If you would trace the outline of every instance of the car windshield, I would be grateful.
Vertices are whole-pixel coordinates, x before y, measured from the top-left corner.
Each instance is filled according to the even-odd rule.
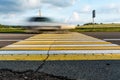
[[[45,17],[33,17],[28,20],[31,22],[53,22],[53,20],[49,18]]]

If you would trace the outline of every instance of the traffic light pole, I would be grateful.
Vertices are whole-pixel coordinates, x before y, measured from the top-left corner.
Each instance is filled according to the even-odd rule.
[[[94,17],[93,19],[93,25],[94,23]]]
[[[95,21],[94,18],[95,20],[96,15],[96,11],[94,9],[92,12],[92,20],[93,22],[92,23],[94,28]]]

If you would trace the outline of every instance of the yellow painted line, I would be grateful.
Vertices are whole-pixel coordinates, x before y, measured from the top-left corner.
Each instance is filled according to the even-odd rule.
[[[67,47],[65,46],[63,47],[52,47],[51,50],[120,50],[120,46],[106,46],[108,47],[104,46],[80,46],[76,47],[68,46]]]
[[[73,41],[75,42],[56,42],[53,44],[112,44],[109,42],[77,42]]]
[[[25,44],[30,45],[41,45],[39,44],[44,45],[46,45],[44,44],[49,45],[51,44],[55,41],[21,41],[13,44],[18,45],[27,45]]]
[[[53,54],[49,55],[48,59],[47,60],[47,61],[56,60],[120,60],[120,54],[67,54],[69,55],[64,54],[60,54],[56,55]],[[15,60],[15,61],[19,60],[23,60],[24,62],[24,60],[33,61],[42,61],[47,58],[48,55],[41,55],[35,54],[31,54],[29,55],[0,55],[0,60]]]
[[[50,55],[50,57],[46,60],[105,60],[112,59],[116,59],[116,56],[113,57],[110,55],[97,54],[93,55],[95,54],[85,54],[87,55],[83,54],[70,54],[66,55],[63,54],[59,55]],[[120,60],[120,55],[119,58]],[[118,58],[118,57],[117,56],[117,58]]]
[[[0,55],[0,60],[42,60],[46,59],[47,55]]]
[[[31,37],[25,40],[75,40],[88,41],[102,41],[102,40],[89,36],[79,33],[71,33],[67,34],[39,34],[35,36]]]
[[[28,40],[79,40],[84,41],[82,40],[89,41],[101,41],[99,40],[93,40],[87,39],[89,40],[82,38],[84,39],[78,38],[72,38],[72,36],[69,38],[41,38],[29,39],[25,39]]]
[[[48,52],[49,48],[50,47],[38,47],[40,48],[32,47],[3,47],[5,48],[1,48],[0,50],[47,50]]]
[[[63,44],[67,45],[68,43],[68,45],[71,44],[77,44],[75,45],[80,44],[112,44],[109,42],[77,42],[79,41],[75,42],[76,41],[70,42],[66,42],[62,41],[64,42],[54,41],[21,41],[13,44],[18,45],[47,45],[52,44],[56,45]]]
[[[106,46],[108,47],[102,46],[77,46],[79,47],[67,46],[62,47],[60,46],[61,47],[58,46],[56,47],[50,47],[52,48],[46,47],[5,47],[0,49],[1,50],[50,50],[48,49],[53,50],[120,50],[120,46]]]

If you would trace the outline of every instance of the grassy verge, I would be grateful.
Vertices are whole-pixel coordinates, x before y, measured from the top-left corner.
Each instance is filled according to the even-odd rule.
[[[24,29],[18,28],[0,28],[0,33],[24,33],[26,31]]]
[[[73,29],[69,31],[76,32],[120,32],[120,24],[95,24],[94,26],[92,25],[87,25],[76,27],[76,29]],[[24,33],[27,31],[25,29],[20,27],[21,26],[8,26],[0,25],[0,33]]]
[[[105,27],[103,28],[78,28],[70,30],[70,31],[79,32],[120,32],[120,27]]]
[[[22,33],[26,32],[26,30],[20,26],[13,26],[1,25],[0,23],[0,33]]]
[[[94,25],[86,25],[80,26],[78,27],[90,28],[104,28],[105,26],[105,28],[109,27],[107,28],[116,27],[120,27],[120,24],[96,24]]]
[[[70,30],[70,31],[77,32],[120,32],[120,24],[106,24],[100,25],[101,24],[97,25],[93,25],[95,26],[91,25],[80,26],[75,29]]]

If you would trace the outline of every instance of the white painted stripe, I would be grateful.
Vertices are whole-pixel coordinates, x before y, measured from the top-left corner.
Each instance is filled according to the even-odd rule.
[[[34,41],[39,40],[40,40],[44,41],[45,40],[45,41],[50,40],[48,41],[53,40],[66,41],[85,41],[86,39],[26,39],[29,40],[36,40]],[[92,40],[88,39],[87,41],[101,41],[103,40],[98,40],[90,39]]]
[[[31,39],[24,40],[27,41],[25,42],[29,41],[42,42],[55,42],[53,41],[58,42],[107,42],[102,40],[103,41],[93,41],[91,40],[92,41],[88,40],[88,41],[83,40],[85,41],[81,40],[67,40],[69,41],[65,40],[48,40],[44,39],[46,40],[42,39],[44,40]]]
[[[120,54],[120,50],[61,50],[59,51],[49,51],[49,54]],[[2,55],[7,54],[48,54],[48,51],[0,51],[0,54],[4,54]]]
[[[120,39],[104,39],[102,40],[111,41],[120,41]]]
[[[47,47],[51,46],[55,47],[53,46],[57,47],[61,46],[60,47],[64,46],[66,47],[69,46],[67,47],[72,46],[74,47],[75,46],[75,47],[84,46],[119,46],[115,44],[93,44],[89,45],[85,44],[85,45],[9,45],[6,47]]]
[[[65,50],[63,51],[50,51],[50,54],[113,54],[118,53],[116,54],[120,53],[120,50],[67,50],[69,51]]]

